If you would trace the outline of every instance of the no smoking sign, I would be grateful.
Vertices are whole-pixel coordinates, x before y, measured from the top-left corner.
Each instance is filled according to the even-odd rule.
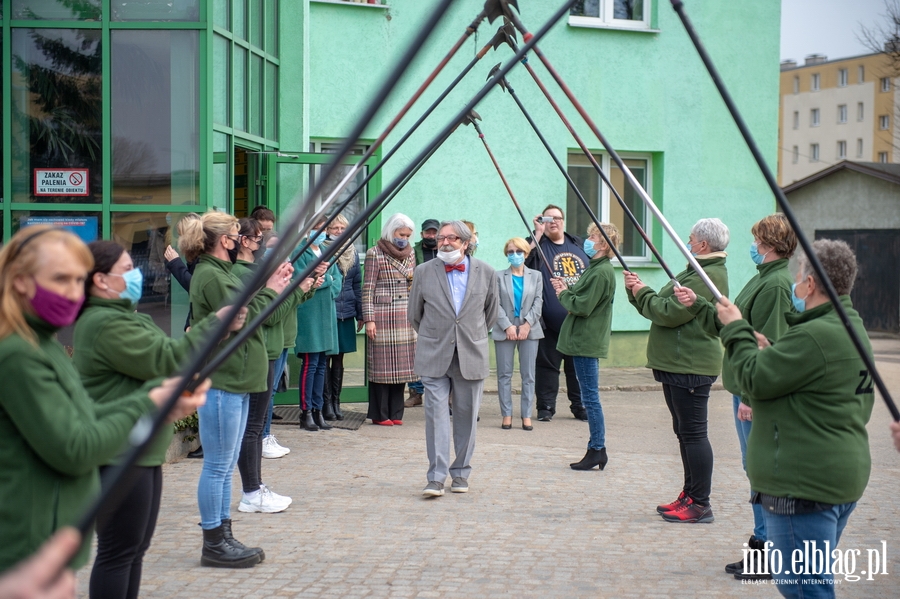
[[[89,196],[88,181],[89,169],[34,169],[34,196]]]

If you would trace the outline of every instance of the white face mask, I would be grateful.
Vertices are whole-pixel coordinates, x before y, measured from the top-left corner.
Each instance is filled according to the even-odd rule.
[[[444,262],[448,264],[454,264],[459,261],[462,255],[460,249],[456,249],[451,251],[438,250],[437,257]]]

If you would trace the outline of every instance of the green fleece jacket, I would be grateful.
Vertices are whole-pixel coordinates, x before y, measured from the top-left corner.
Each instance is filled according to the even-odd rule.
[[[582,357],[607,358],[612,318],[612,308],[616,284],[614,270],[608,257],[592,259],[581,277],[572,287],[561,292],[558,296],[559,302],[568,312],[560,331],[557,350],[566,355]]]
[[[147,387],[104,404],[95,403],[88,395],[74,366],[63,348],[55,339],[56,329],[38,319],[29,318],[28,323],[39,337],[37,347],[15,333],[0,341],[0,504],[0,573],[31,554],[61,526],[75,524],[82,511],[100,489],[98,467],[109,462],[121,449],[132,427],[139,417],[156,409],[147,395]],[[87,535],[73,563],[76,568],[82,566],[89,558],[92,535]]]
[[[131,300],[88,297],[86,307],[75,325],[73,344],[74,350],[73,361],[88,395],[100,404],[114,401],[141,388],[148,380],[172,376],[189,353],[200,345],[207,333],[220,322],[214,314],[201,321],[179,340],[172,339],[159,328],[148,315],[135,312]],[[138,462],[139,466],[158,466],[164,463],[166,452],[172,438],[173,428],[168,426],[162,429],[143,457]]]
[[[859,500],[868,482],[871,464],[866,426],[870,418],[874,403],[873,382],[832,304],[828,302],[802,313],[787,315],[789,329],[775,344],[760,351],[751,325],[744,319],[722,327],[721,336],[739,384],[752,399],[753,423],[747,446],[746,464],[752,490],[778,497],[789,497],[831,504],[842,504]],[[871,354],[871,347],[860,317],[853,308],[849,296],[840,296],[854,328]]]
[[[191,322],[192,327],[212,313],[223,307],[236,296],[242,285],[241,281],[233,271],[233,264],[205,253],[198,259],[190,284]],[[257,393],[267,389],[268,361],[266,349],[261,331],[257,331],[231,355],[211,376],[212,387],[232,393]],[[247,306],[251,318],[276,297],[275,291],[264,287],[250,301]],[[222,349],[236,333],[233,333],[219,345]]]
[[[635,296],[628,290],[627,295],[630,303],[636,307],[641,315],[650,320],[651,324],[647,347],[648,368],[671,373],[716,376],[720,375],[722,360],[721,345],[716,335],[707,331],[691,310],[681,304],[674,296],[674,284],[670,282],[657,293],[648,287],[642,287]],[[728,281],[724,252],[719,252],[698,258],[698,262],[720,292],[724,295],[728,295]],[[690,265],[675,277],[678,282],[694,291],[698,296],[713,301],[713,295]]]
[[[749,281],[733,301],[739,308],[743,316],[755,330],[763,335],[772,342],[777,341],[788,329],[786,315],[793,312],[791,297],[792,280],[788,266],[789,260],[785,258],[757,266],[758,273]],[[703,322],[704,328],[712,334],[718,335],[722,325],[718,319],[715,306],[701,297],[690,310],[697,314],[697,318]],[[742,401],[749,405],[749,398],[744,400],[745,393],[739,385],[726,352],[722,365],[722,382],[726,390],[737,396],[742,397]]]

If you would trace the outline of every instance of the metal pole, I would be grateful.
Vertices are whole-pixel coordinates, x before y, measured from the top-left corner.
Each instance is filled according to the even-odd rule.
[[[863,343],[852,324],[835,288],[814,251],[811,243],[804,233],[785,195],[768,166],[751,133],[687,15],[681,0],[671,0],[674,9],[681,20],[690,38],[737,126],[784,214],[789,221],[812,267],[823,284],[831,302],[881,395],[895,421],[900,421],[900,413],[874,363]]]

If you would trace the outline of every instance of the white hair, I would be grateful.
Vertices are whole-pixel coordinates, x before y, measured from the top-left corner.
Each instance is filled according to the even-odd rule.
[[[725,250],[730,240],[730,234],[726,225],[719,218],[705,218],[700,220],[692,227],[691,233],[699,241],[706,241],[713,252]]]
[[[401,213],[396,213],[388,218],[384,224],[381,233],[381,239],[391,242],[392,241],[394,232],[403,228],[408,228],[412,231],[416,230],[413,221],[407,216]]]

